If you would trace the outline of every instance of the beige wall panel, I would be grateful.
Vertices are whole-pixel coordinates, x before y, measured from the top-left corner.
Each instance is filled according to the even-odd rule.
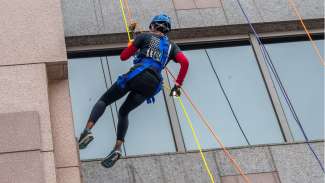
[[[41,132],[41,151],[49,151],[53,150],[52,137],[49,109],[47,81],[46,71],[45,64],[31,64],[33,65],[7,66],[0,67],[0,109],[0,113],[20,112],[27,111],[35,111],[39,113],[40,124]]]
[[[79,167],[70,167],[68,168],[61,168],[57,169],[57,183],[81,183],[81,177]]]
[[[44,179],[44,183],[57,183],[56,176],[56,172],[54,158],[54,153],[52,152],[41,152],[41,155],[43,167],[43,172],[42,172],[45,178]]]
[[[40,151],[30,151],[28,152],[21,152],[4,154],[0,154],[0,182],[3,183],[43,183],[44,177],[42,173],[42,163]]]
[[[66,61],[65,42],[64,38],[63,23],[60,0],[34,0],[30,1],[20,0],[11,0],[9,1],[2,1],[0,5],[0,23],[1,27],[0,32],[0,43],[1,56],[0,65],[7,65],[29,63],[51,62],[58,61]]]
[[[79,166],[79,162],[76,145],[74,130],[69,92],[68,80],[57,80],[49,82],[49,92],[51,120],[53,133],[54,147],[56,167]]]
[[[40,129],[38,113],[36,112],[21,112],[17,113],[0,114],[0,153],[9,152],[13,152],[31,150],[40,150],[41,143],[40,142]]]

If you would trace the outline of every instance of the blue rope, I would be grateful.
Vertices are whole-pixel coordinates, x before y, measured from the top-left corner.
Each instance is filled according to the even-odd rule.
[[[276,80],[278,83],[280,87],[280,89],[284,97],[286,102],[289,107],[292,114],[300,129],[301,130],[310,150],[313,154],[318,162],[323,172],[324,173],[325,173],[325,169],[320,159],[317,155],[309,142],[309,140],[301,123],[288,95],[278,74],[275,68],[272,60],[265,46],[262,42],[259,35],[256,31],[252,24],[243,8],[242,3],[241,5],[240,0],[236,0],[246,20],[254,34],[254,35],[258,41],[258,42],[262,49],[262,53],[265,60],[266,60],[269,67],[274,75]]]
[[[217,79],[219,85],[226,100],[230,108],[232,113],[239,128],[248,145],[251,145],[242,127],[232,106],[228,97],[222,84],[218,74],[216,71],[215,67],[213,65],[210,57],[206,49],[205,48],[205,52],[208,58],[210,64],[212,68]]]

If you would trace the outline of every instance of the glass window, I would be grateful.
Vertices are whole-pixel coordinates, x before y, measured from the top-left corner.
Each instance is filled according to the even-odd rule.
[[[107,90],[104,77],[102,70],[100,59],[98,57],[95,58],[70,59],[68,63],[69,75],[69,81],[70,93],[72,101],[72,107],[75,127],[75,131],[77,138],[84,128],[87,121],[92,108],[97,101],[100,96]],[[114,146],[116,137],[114,128],[113,117],[108,107],[103,115],[97,122],[96,127],[93,129],[93,133],[96,139],[85,149],[80,151],[80,159],[88,159],[101,158],[105,157],[110,150]],[[104,73],[107,75],[107,72]]]
[[[320,139],[324,139],[324,68],[312,47],[309,41],[301,41],[297,42],[277,43],[270,44],[266,44],[266,47],[272,59],[289,97],[301,123],[306,132],[309,139],[311,140]],[[295,140],[298,141],[304,140],[302,133],[292,115],[279,89],[278,85],[276,85],[279,96],[292,132]],[[321,52],[324,56],[324,40],[317,40],[316,43]]]
[[[283,142],[282,135],[268,95],[254,56],[250,46],[240,46],[236,47],[231,47],[207,49],[187,51],[185,53],[190,61],[189,71],[184,86],[196,104],[202,111],[219,135],[226,146],[232,146],[247,145],[243,135],[240,130],[218,83],[217,77],[213,70],[212,65],[218,75],[236,115],[248,139],[251,144],[262,144]],[[210,133],[204,126],[185,98],[183,99],[203,147],[204,148],[212,148],[219,147],[214,140]],[[178,104],[176,103],[178,113],[185,142],[187,150],[197,149],[189,128],[186,123],[184,116]],[[177,66],[173,65],[171,68],[174,72],[178,71]]]
[[[107,90],[106,86],[110,87],[112,83],[116,81],[118,75],[127,72],[131,65],[131,62],[121,62],[118,56],[108,57],[102,57],[103,68],[100,58],[69,59],[69,72],[70,92],[72,100],[72,104],[76,133],[77,137],[81,133],[88,119],[91,109],[101,95]],[[169,120],[162,92],[156,98],[156,102],[154,105],[145,103],[130,113],[129,118],[130,122],[126,138],[125,147],[126,155],[146,154],[168,152],[175,152],[175,148]],[[117,111],[119,107],[125,99],[125,97],[107,108],[104,114],[99,120],[93,130],[95,140],[84,150],[80,151],[80,155],[81,159],[87,159],[102,158],[107,155],[114,145],[116,137],[114,122],[117,123]],[[106,79],[103,77],[105,72]],[[104,73],[102,72],[104,68]]]

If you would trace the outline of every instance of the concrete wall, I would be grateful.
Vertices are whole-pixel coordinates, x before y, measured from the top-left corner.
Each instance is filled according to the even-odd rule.
[[[129,6],[132,13],[133,17],[140,25],[144,30],[148,29],[148,25],[151,19],[151,17],[161,12],[167,13],[172,19],[172,25],[174,29],[205,27],[210,26],[223,26],[241,24],[245,24],[246,22],[242,13],[240,10],[236,0],[146,0],[129,0]],[[118,33],[125,32],[120,8],[119,7],[119,1],[105,0],[91,0],[87,1],[69,0],[62,0],[62,6],[64,18],[64,29],[66,37]],[[240,0],[249,17],[253,23],[260,23],[299,20],[294,13],[293,9],[289,7],[288,0]],[[314,0],[310,1],[304,0],[295,0],[303,18],[306,19],[315,19],[324,18],[324,9],[323,0]]]
[[[106,169],[101,166],[99,161],[94,161],[82,162],[82,167],[83,179],[85,183],[102,183],[100,182],[113,183],[121,182],[128,183],[132,183],[139,182],[144,183],[148,182],[163,183],[190,183],[209,182],[209,178],[200,159],[200,154],[195,152],[183,154],[172,154],[136,157],[132,157],[118,161],[116,165],[110,169]],[[323,183],[325,178],[317,162],[312,154],[309,150],[306,144],[286,144],[282,145],[276,145],[236,148],[230,150],[231,155],[235,157],[240,166],[252,181],[252,183],[318,183]],[[232,166],[221,150],[207,151],[206,157],[215,178],[216,182],[229,183],[240,183],[244,182]],[[317,154],[323,158],[324,154],[324,142],[316,142],[311,145],[315,148]]]

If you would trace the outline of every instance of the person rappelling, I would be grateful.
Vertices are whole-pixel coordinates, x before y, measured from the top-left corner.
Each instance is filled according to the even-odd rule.
[[[180,64],[180,70],[175,84],[170,93],[171,96],[180,96],[181,92],[180,90],[188,69],[189,63],[186,57],[177,45],[169,40],[167,33],[171,31],[171,21],[170,17],[164,14],[159,14],[161,15],[154,16],[149,26],[149,32],[137,35],[134,40],[129,42],[128,47],[125,48],[120,55],[120,59],[123,61],[128,60],[131,56],[135,55],[134,64],[127,73],[119,76],[117,80],[99,99],[92,109],[91,113],[85,128],[81,134],[79,140],[79,149],[85,149],[87,146],[94,138],[91,130],[104,112],[107,106],[128,94],[127,98],[121,106],[118,112],[117,136],[115,146],[108,156],[101,162],[102,166],[108,168],[112,167],[121,156],[121,147],[124,142],[129,123],[128,114],[137,107],[147,100],[147,103],[154,103],[154,97],[162,88],[162,71],[166,66],[170,60],[174,60],[175,62]]]

